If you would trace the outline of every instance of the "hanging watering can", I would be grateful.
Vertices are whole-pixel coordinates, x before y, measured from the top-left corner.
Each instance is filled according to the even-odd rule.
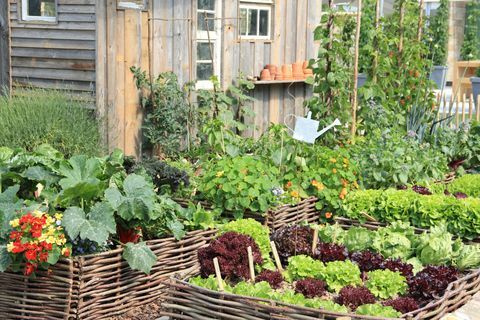
[[[318,131],[319,121],[311,119],[311,112],[308,113],[306,118],[290,114],[285,117],[285,124],[289,130],[293,131],[293,138],[297,140],[302,141],[313,144],[317,138],[323,134],[327,131],[335,126],[341,125],[340,121],[337,119],[331,124],[320,131]],[[287,119],[292,116],[295,117],[295,129],[290,128],[286,123]]]

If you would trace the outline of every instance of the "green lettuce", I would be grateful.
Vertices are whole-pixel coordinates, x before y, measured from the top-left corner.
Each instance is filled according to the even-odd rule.
[[[403,294],[407,292],[408,284],[407,286],[406,278],[397,271],[394,272],[390,270],[386,269],[387,270],[376,270],[368,272],[367,275],[368,279],[366,283],[366,287],[372,292],[372,294],[379,298],[386,299],[392,298],[400,294]]]
[[[454,252],[453,246],[455,245],[451,234],[447,230],[445,226],[441,225],[442,226],[432,227],[429,233],[425,232],[419,238],[419,242],[416,249],[416,255],[424,265],[430,264],[437,265],[449,264],[453,258]]]
[[[372,240],[374,236],[373,232],[365,228],[361,227],[353,227],[346,231],[345,235],[343,239],[343,243],[349,251],[361,251],[365,250],[370,249]]]
[[[471,269],[480,267],[480,244],[473,244],[471,245],[464,245],[460,250],[457,257],[454,259],[454,263],[457,268],[461,270]]]
[[[342,288],[349,285],[353,286],[362,285],[361,272],[357,264],[355,264],[348,260],[344,261],[335,261],[327,263],[323,275],[322,273],[320,278],[326,282],[329,290],[334,291],[338,293]]]
[[[298,255],[289,258],[287,268],[284,274],[284,278],[291,283],[292,281],[307,278],[314,278],[321,279],[325,269],[325,268],[322,262],[305,255]]]
[[[380,253],[385,257],[390,258],[400,258],[404,260],[408,259],[411,255],[413,250],[412,249],[413,232],[411,228],[408,224],[397,222],[393,222],[390,226],[379,229],[376,233],[372,243],[372,248],[376,251]]]
[[[397,311],[393,308],[389,306],[383,306],[379,304],[366,304],[358,307],[355,314],[364,315],[377,316],[394,318],[402,316],[401,315],[401,313]]]

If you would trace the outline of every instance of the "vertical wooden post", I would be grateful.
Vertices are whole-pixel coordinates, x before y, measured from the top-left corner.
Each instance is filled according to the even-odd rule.
[[[398,49],[400,57],[400,59],[403,51],[404,33],[404,14],[405,16],[404,0],[400,0],[400,6],[399,29],[400,36],[399,37],[399,42]]]
[[[352,113],[351,138],[352,142],[354,141],[356,132],[356,119],[358,99],[357,95],[358,87],[358,70],[359,50],[359,46],[361,22],[362,0],[357,0],[357,12],[356,27],[355,44],[354,67],[354,83],[353,94]]]
[[[103,145],[107,147],[107,151],[109,146],[108,135],[107,101],[107,24],[107,5],[106,0],[98,0],[96,3],[96,63],[95,67],[96,75],[96,107],[97,117],[100,122],[100,132]]]
[[[381,8],[380,3],[381,0],[376,0],[376,9],[375,24],[376,36],[375,34],[374,44],[375,56],[374,56],[372,72],[373,76],[373,82],[376,83],[377,81],[378,58],[379,51],[378,44],[378,38],[377,38],[379,30],[380,19],[381,11],[380,13]]]
[[[10,37],[10,1],[0,1],[0,95],[4,94],[8,94],[11,90],[11,60]]]
[[[424,0],[420,0],[419,5],[419,13],[418,30],[417,39],[420,43],[422,37],[423,25],[423,14]]]
[[[469,98],[469,106],[468,119],[471,121],[473,117],[474,100],[473,94],[471,94]]]

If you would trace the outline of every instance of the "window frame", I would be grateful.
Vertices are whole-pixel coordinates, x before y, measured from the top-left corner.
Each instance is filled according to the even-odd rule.
[[[196,22],[195,26],[196,30],[196,38],[194,42],[195,62],[196,90],[213,90],[214,86],[212,80],[198,80],[197,69],[198,63],[212,63],[213,75],[221,79],[221,56],[222,22],[221,18],[222,16],[222,0],[215,0],[215,11],[210,10],[198,9],[198,0],[196,2]],[[203,12],[212,13],[215,15],[214,26],[214,31],[206,31],[198,29],[198,14]],[[197,43],[209,43],[209,39],[214,47],[212,60],[197,60]]]
[[[28,14],[29,3],[29,0],[22,0],[21,3],[21,20],[27,22],[31,22],[54,23],[58,23],[58,0],[54,0],[55,10],[55,16],[32,16]]]
[[[253,1],[241,0],[239,4],[239,9],[238,32],[240,40],[271,40],[272,38],[273,22],[272,24],[273,1],[259,1],[257,0]],[[241,35],[241,24],[240,13],[242,9],[247,9],[247,20],[248,18],[248,11],[254,9],[252,10],[257,10],[257,35]],[[259,35],[260,29],[260,10],[268,10],[268,32],[266,36]],[[247,21],[247,34],[249,28],[248,19]]]

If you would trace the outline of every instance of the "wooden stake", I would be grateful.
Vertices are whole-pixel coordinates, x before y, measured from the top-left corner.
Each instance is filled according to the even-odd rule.
[[[219,264],[218,259],[216,256],[213,260],[215,271],[216,277],[218,284],[218,288],[220,292],[222,292],[224,291],[223,280],[221,275],[220,268]]]
[[[274,255],[274,258],[278,271],[283,272],[283,268],[281,264],[281,263],[276,246],[274,242],[275,241],[271,241],[270,243],[273,255]]]
[[[479,94],[476,98],[477,102],[476,109],[476,120],[479,121],[480,121],[480,96]]]
[[[422,33],[423,19],[423,14],[424,0],[420,0],[419,7],[420,12],[419,13],[418,30],[417,38],[418,42],[420,42],[422,37]]]
[[[469,98],[469,106],[468,119],[471,120],[472,120],[473,116],[474,101],[473,94],[471,94]]]
[[[358,87],[358,69],[359,51],[359,47],[361,20],[362,0],[357,0],[357,15],[356,24],[357,22],[356,28],[355,45],[354,68],[354,83],[353,94],[352,113],[351,138],[352,142],[354,142],[356,131],[356,119],[358,99],[357,95]]]
[[[404,0],[400,0],[400,10],[399,33],[400,33],[399,40],[399,44],[398,48],[400,56],[401,57],[403,50],[404,32],[403,27],[404,29],[404,13],[405,15],[404,8]]]
[[[373,82],[377,84],[377,79],[378,59],[378,53],[379,55],[378,48],[378,38],[377,40],[378,33],[375,37],[374,42],[374,47],[375,53],[373,63],[373,68],[372,72],[373,76]],[[376,0],[376,6],[375,27],[377,34],[379,30],[380,14],[380,0]]]
[[[254,266],[253,255],[251,246],[250,245],[247,249],[248,255],[249,268],[250,274],[250,280],[253,282],[255,282],[255,273]]]
[[[318,243],[318,231],[316,226],[314,227],[313,228],[313,234],[314,232],[313,236],[312,247],[311,250],[312,248],[312,254],[314,254]]]

